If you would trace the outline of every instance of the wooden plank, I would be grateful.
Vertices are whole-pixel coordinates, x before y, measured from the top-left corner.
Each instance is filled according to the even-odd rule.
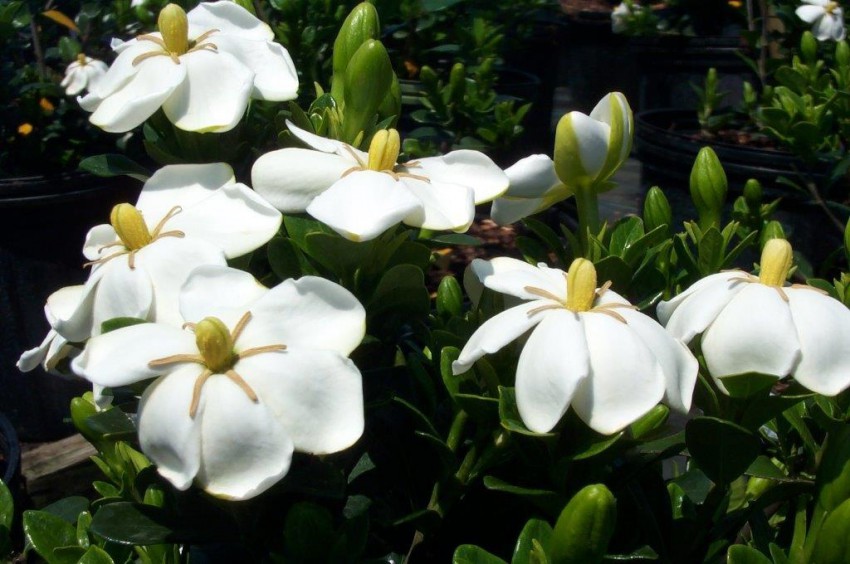
[[[83,493],[90,488],[91,480],[96,479],[99,472],[89,458],[98,452],[82,435],[77,434],[58,441],[41,445],[22,453],[21,464],[21,474],[25,481],[25,487],[28,495],[37,507],[41,506],[67,495]]]

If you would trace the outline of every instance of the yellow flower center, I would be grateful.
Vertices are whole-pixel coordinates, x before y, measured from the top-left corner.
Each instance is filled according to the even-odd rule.
[[[793,261],[793,255],[791,246],[785,239],[770,239],[765,245],[761,257],[761,268],[759,276],[759,282],[766,285],[781,288],[785,283]]]
[[[76,58],[77,62],[80,66],[86,66],[87,62],[87,58],[85,54],[81,53],[79,53]]]
[[[839,3],[834,1],[832,2],[828,2],[824,7],[825,12],[828,14],[832,15],[835,10],[839,7]]]
[[[233,350],[234,344],[230,331],[221,320],[215,317],[207,317],[196,324],[195,329],[196,343],[206,366],[214,373],[224,373],[235,365],[236,357]]]
[[[582,312],[591,310],[594,302],[597,296],[596,292],[597,286],[597,277],[594,265],[591,261],[582,258],[578,258],[573,261],[567,273],[567,293],[566,308],[575,312]]]
[[[212,43],[203,43],[207,38],[218,30],[214,29],[204,32],[193,41],[188,38],[188,17],[184,10],[176,4],[168,4],[160,11],[157,24],[162,38],[147,34],[138,36],[137,40],[144,40],[153,42],[160,46],[161,50],[153,51],[141,54],[132,61],[134,66],[149,58],[162,55],[170,57],[175,64],[180,64],[180,56],[196,51],[203,50],[217,51],[217,46]]]
[[[140,249],[150,243],[152,239],[151,234],[141,214],[133,205],[126,203],[121,203],[113,207],[110,216],[110,222],[119,238],[126,248],[131,251],[135,251]]]
[[[368,162],[367,169],[375,171],[392,171],[396,165],[400,150],[400,137],[398,131],[394,129],[376,131],[371,141],[368,153]]]

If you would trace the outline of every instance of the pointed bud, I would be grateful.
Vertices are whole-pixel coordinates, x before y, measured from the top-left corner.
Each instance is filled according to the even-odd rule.
[[[223,373],[232,368],[235,359],[233,348],[234,344],[230,332],[221,320],[215,317],[207,317],[196,324],[195,329],[196,343],[206,366],[214,373]]]
[[[608,488],[601,484],[594,484],[585,487],[574,495],[561,513],[556,523],[550,543],[549,555],[551,564],[594,563],[601,562],[605,554],[616,525],[616,500]]]
[[[662,225],[666,225],[668,234],[672,225],[672,211],[668,200],[662,190],[657,186],[653,186],[648,191],[644,202],[643,213],[643,217],[646,231],[651,231]]]
[[[380,41],[368,40],[356,51],[349,62],[344,74],[343,141],[352,142],[357,135],[372,123],[380,105],[389,92],[394,74],[388,53]]]
[[[597,281],[597,277],[595,268],[592,262],[586,259],[578,258],[573,261],[567,274],[567,301],[566,305],[567,309],[576,312],[581,312],[591,310],[596,297]]]
[[[353,8],[343,23],[334,43],[333,58],[333,75],[331,93],[338,101],[342,100],[344,93],[344,74],[349,63],[354,54],[366,41],[380,38],[380,25],[378,13],[375,7],[370,2],[362,2]]]
[[[175,4],[168,4],[159,12],[158,23],[158,28],[168,51],[180,55],[185,54],[188,50],[188,20],[185,11],[179,6]]]
[[[768,241],[772,239],[787,239],[781,223],[775,220],[770,220],[762,229],[760,239],[760,248],[764,248]]]
[[[379,122],[391,117],[393,118],[390,127],[394,126],[398,123],[398,119],[401,113],[401,108],[402,98],[400,84],[395,74],[393,74],[389,90],[383,101],[378,109],[378,114]]]
[[[462,315],[463,309],[463,292],[457,280],[452,276],[445,276],[441,281],[438,287],[437,293],[436,304],[438,313],[449,317]]]
[[[815,63],[817,59],[817,41],[813,34],[809,31],[805,31],[801,37],[800,48],[802,59],[807,65],[811,65]]]
[[[368,169],[376,171],[392,171],[396,164],[400,150],[400,137],[398,131],[394,129],[380,130],[375,133],[371,141],[368,154]]]
[[[755,179],[749,179],[745,184],[743,192],[744,197],[748,205],[752,208],[757,208],[761,203],[763,196],[763,192],[762,187],[759,181]]]
[[[697,155],[690,177],[690,193],[699,215],[699,226],[704,230],[711,226],[720,227],[723,208],[728,188],[727,176],[715,152],[709,147],[703,147]]]
[[[785,239],[770,239],[765,245],[761,257],[761,265],[759,280],[762,284],[778,287],[783,287],[793,262],[793,254],[791,246]]]
[[[145,222],[140,212],[133,205],[126,203],[122,203],[113,207],[110,216],[110,222],[119,238],[127,249],[132,251],[140,249],[151,242],[151,235]]]

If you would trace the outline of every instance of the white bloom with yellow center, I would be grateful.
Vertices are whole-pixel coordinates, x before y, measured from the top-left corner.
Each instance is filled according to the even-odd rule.
[[[273,30],[234,2],[220,1],[212,3],[202,3],[187,14],[171,3],[160,12],[158,23],[159,32],[141,35],[127,42],[115,42],[113,48],[119,53],[106,75],[80,102],[84,109],[92,112],[91,122],[109,132],[125,132],[141,124],[161,107],[169,120],[180,129],[203,132],[221,132],[231,130],[244,115],[250,98],[278,101],[295,99],[299,80],[291,57],[281,45],[273,42]]]
[[[23,353],[17,363],[18,369],[24,372],[28,372],[40,365],[48,372],[57,372],[57,365],[60,360],[74,356],[81,350],[59,334],[54,328],[57,319],[69,318],[79,306],[85,293],[83,284],[60,288],[49,296],[44,309],[45,315],[51,328],[42,343],[38,346]]]
[[[470,267],[486,287],[524,301],[486,321],[471,337],[453,364],[453,374],[465,373],[481,356],[496,352],[532,329],[519,358],[516,377],[516,398],[520,416],[527,427],[536,433],[552,430],[570,406],[594,430],[606,434],[617,432],[642,416],[663,399],[672,407],[684,412],[689,410],[697,375],[697,361],[682,343],[674,339],[654,320],[640,313],[623,298],[604,285],[597,289],[595,268],[589,260],[576,259],[567,273],[541,265],[535,267],[516,259],[500,258],[489,261],[475,260]]]
[[[178,489],[185,490],[194,482],[214,496],[239,500],[254,497],[272,486],[288,472],[293,450],[324,455],[350,447],[362,434],[364,425],[362,379],[359,371],[348,356],[365,334],[365,310],[349,291],[325,279],[309,276],[286,281],[268,291],[246,272],[217,265],[197,268],[182,287],[179,307],[185,323],[183,328],[157,323],[129,326],[91,339],[72,365],[75,371],[97,385],[114,387],[157,378],[145,391],[139,406],[138,435],[143,452],[157,465],[158,471]]]
[[[781,378],[791,375],[802,385],[812,391],[829,396],[836,395],[850,385],[850,311],[843,304],[810,286],[786,284],[792,256],[791,246],[785,240],[773,239],[766,244],[762,254],[760,275],[756,277],[741,271],[723,272],[705,277],[671,300],[658,304],[658,316],[671,334],[687,343],[702,334],[701,348],[708,370],[724,392],[723,378],[754,372]]]
[[[846,33],[843,17],[843,11],[838,2],[830,0],[803,0],[804,4],[796,9],[796,15],[802,20],[812,25],[811,31],[816,38],[821,41],[831,40],[840,41],[844,39]]]
[[[75,61],[70,64],[67,68],[63,79],[59,85],[65,89],[66,94],[71,96],[79,94],[84,90],[93,90],[108,71],[108,66],[102,61],[88,57],[84,54],[80,53]]]
[[[490,201],[503,193],[508,187],[508,178],[490,158],[478,151],[458,150],[439,157],[424,158],[413,162],[397,163],[401,143],[397,130],[381,130],[374,135],[368,153],[341,142],[314,135],[287,123],[293,134],[313,149],[287,148],[267,153],[257,160],[252,170],[252,186],[279,210],[290,213],[307,212],[350,240],[359,241],[373,239],[389,228],[401,222],[409,226],[435,230],[466,231],[473,222],[476,204]]]

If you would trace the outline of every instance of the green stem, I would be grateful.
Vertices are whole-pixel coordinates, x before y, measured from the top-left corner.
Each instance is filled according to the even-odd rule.
[[[579,226],[579,239],[582,249],[582,253],[585,258],[590,258],[589,238],[588,233],[595,235],[599,232],[600,222],[598,199],[598,195],[592,186],[584,186],[576,188],[575,196],[578,214]]]
[[[452,452],[456,452],[465,426],[468,419],[468,415],[464,410],[460,410],[455,416],[450,428],[446,442],[447,445]]]

